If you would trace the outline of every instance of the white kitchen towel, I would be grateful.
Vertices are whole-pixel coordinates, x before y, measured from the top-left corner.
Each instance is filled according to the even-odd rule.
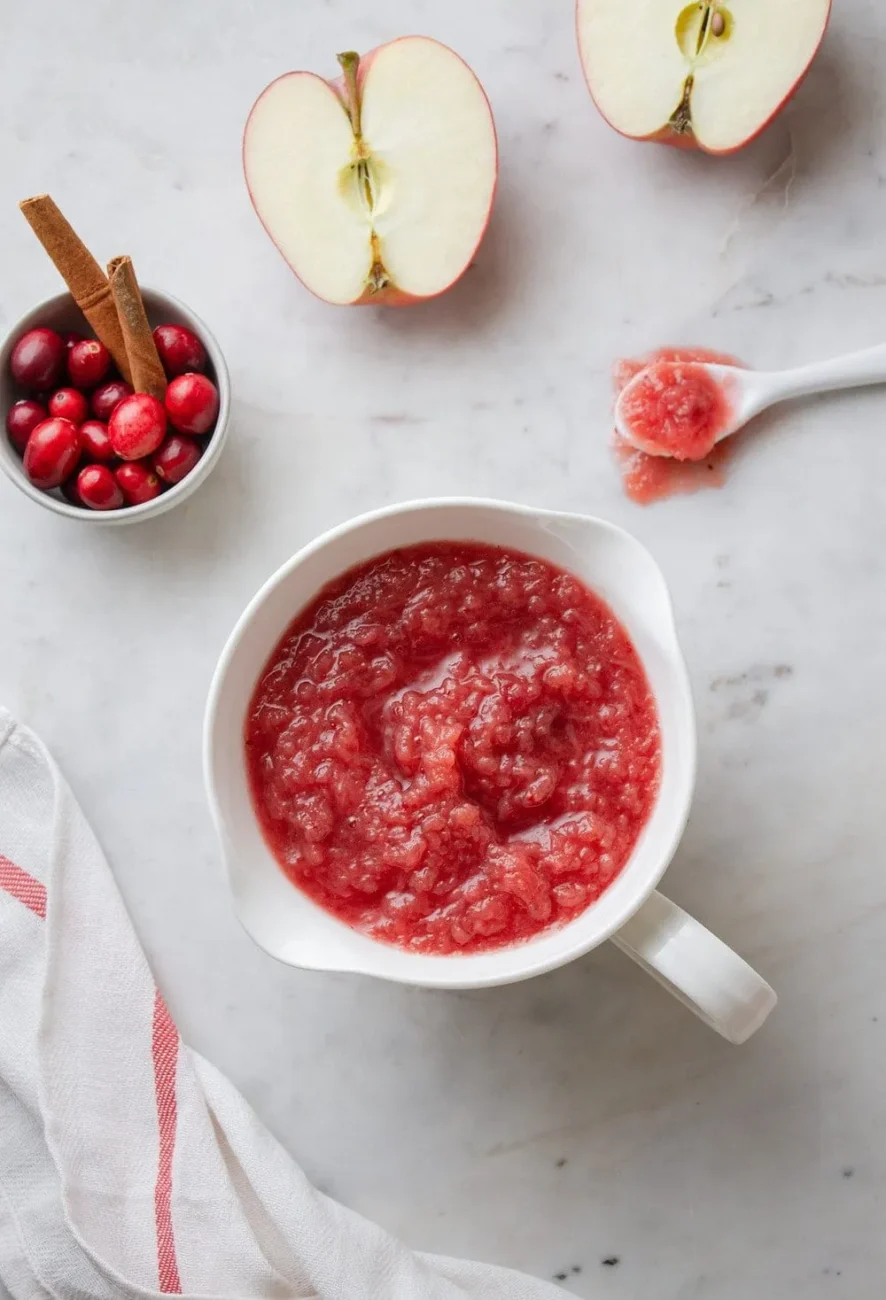
[[[118,1300],[166,1294],[311,1300],[550,1300],[563,1293],[551,1285],[499,1268],[412,1252],[376,1226],[316,1191],[227,1080],[183,1044],[147,965],[101,850],[52,758],[32,733],[0,709],[0,1299]]]

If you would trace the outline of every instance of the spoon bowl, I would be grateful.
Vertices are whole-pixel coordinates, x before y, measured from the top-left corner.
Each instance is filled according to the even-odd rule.
[[[757,410],[753,408],[761,387],[745,377],[760,378],[760,374],[734,366],[693,361],[656,361],[635,375],[618,396],[615,409],[616,432],[625,441],[648,455],[690,460],[704,459],[716,444],[738,430]]]
[[[817,393],[886,382],[886,345],[879,345],[851,354],[787,370],[767,372],[702,361],[654,361],[630,380],[616,399],[615,430],[623,440],[648,455],[703,460],[716,444],[737,432],[762,411],[779,402]]]

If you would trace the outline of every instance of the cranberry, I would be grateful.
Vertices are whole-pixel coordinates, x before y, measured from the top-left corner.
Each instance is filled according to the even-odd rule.
[[[181,325],[169,324],[156,327],[153,332],[153,338],[166,373],[169,378],[189,372],[203,372],[207,363],[207,355],[203,344],[192,331]]]
[[[81,445],[79,434],[75,424],[64,418],[50,418],[38,425],[30,435],[24,454],[24,470],[31,482],[39,488],[49,489],[59,486],[73,471],[80,457]]]
[[[24,452],[30,434],[37,425],[48,418],[47,409],[38,401],[31,399],[23,399],[13,404],[8,411],[6,421],[6,429],[12,443],[20,453]]]
[[[137,460],[149,455],[158,449],[165,436],[167,421],[163,404],[150,394],[137,393],[124,399],[114,410],[109,421],[109,435],[115,453],[125,460]]]
[[[174,378],[168,386],[165,397],[165,403],[170,422],[178,432],[199,435],[206,434],[212,427],[218,414],[219,398],[215,385],[203,374],[187,373]]]
[[[170,485],[178,483],[192,471],[200,458],[202,450],[199,444],[190,437],[172,434],[163,444],[152,458],[152,464],[156,473],[165,482]]]
[[[10,365],[12,376],[19,385],[34,392],[55,387],[62,374],[66,352],[65,345],[60,335],[51,329],[39,327],[26,332],[16,343],[11,356]]]
[[[160,481],[147,462],[136,461],[123,463],[114,472],[114,476],[128,505],[137,505],[145,503],[159,496],[163,489]]]
[[[98,340],[88,339],[78,341],[70,348],[67,358],[67,368],[70,381],[77,389],[92,389],[106,378],[110,363],[110,355],[106,347]]]
[[[110,469],[104,465],[89,465],[80,471],[76,481],[77,491],[84,504],[89,508],[95,510],[111,510],[121,508],[124,504],[124,496]]]
[[[77,476],[72,476],[61,484],[60,489],[62,495],[70,504],[82,508],[85,504],[80,495],[77,486]]]
[[[107,424],[90,418],[82,423],[79,430],[85,456],[92,461],[105,462],[112,462],[117,459],[110,441]]]
[[[76,331],[61,331],[61,337],[68,353],[78,343],[84,340],[84,336],[80,333]]]
[[[82,393],[73,388],[63,388],[56,391],[49,400],[49,416],[64,418],[77,425],[81,424],[88,416],[89,410],[87,400]]]
[[[117,404],[134,392],[132,386],[121,380],[115,380],[104,384],[93,393],[91,401],[92,412],[96,419],[107,422]]]

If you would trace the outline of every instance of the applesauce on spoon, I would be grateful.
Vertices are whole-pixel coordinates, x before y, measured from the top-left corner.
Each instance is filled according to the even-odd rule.
[[[244,732],[252,800],[267,843],[290,880],[333,914],[366,934],[419,953],[476,952],[519,942],[572,919],[594,902],[622,870],[654,804],[660,774],[660,740],[656,707],[642,666],[626,633],[606,605],[574,576],[539,558],[481,543],[432,542],[395,550],[356,567],[324,588],[291,625],[269,660],[253,694]]]
[[[730,428],[734,417],[735,405],[731,386],[714,373],[708,366],[695,360],[666,362],[658,360],[643,369],[625,387],[616,402],[616,427],[621,437],[647,454],[672,457],[680,461],[696,461],[705,459]]]
[[[613,451],[621,476],[625,494],[638,504],[647,505],[675,496],[694,492],[704,488],[720,488],[725,484],[727,463],[733,449],[731,440],[716,443],[707,455],[698,460],[685,459],[681,460],[644,451],[622,437],[616,428],[613,435]],[[637,376],[660,363],[707,363],[742,367],[744,363],[727,354],[704,348],[662,347],[641,358],[621,359],[613,368],[613,383],[616,399]]]

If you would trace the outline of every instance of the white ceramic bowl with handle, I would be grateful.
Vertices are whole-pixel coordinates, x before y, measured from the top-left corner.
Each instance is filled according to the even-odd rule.
[[[686,823],[695,781],[696,747],[693,705],[665,579],[649,552],[628,533],[599,519],[471,498],[412,502],[368,514],[331,530],[298,552],[267,581],[242,614],[221,656],[210,689],[204,733],[204,759],[208,798],[221,841],[237,914],[250,936],[273,957],[297,967],[365,974],[424,987],[467,989],[515,982],[562,966],[610,938],[727,1040],[741,1043],[761,1025],[777,1000],[773,991],[738,955],[655,889],[678,845]],[[646,671],[658,708],[663,753],[661,786],[652,812],[625,867],[599,899],[568,924],[520,944],[477,954],[443,956],[418,954],[377,941],[349,927],[316,904],[286,878],[263,837],[252,806],[245,761],[244,725],[253,690],[266,663],[291,621],[324,585],[347,569],[389,549],[434,540],[473,540],[525,551],[571,571],[604,599],[627,630]]]
[[[9,362],[15,343],[28,330],[42,325],[61,332],[70,330],[93,334],[70,294],[65,293],[41,303],[20,320],[10,332],[0,348],[0,467],[17,487],[35,503],[57,514],[76,521],[107,526],[131,524],[163,514],[191,496],[206,480],[218,461],[227,437],[230,412],[230,379],[222,350],[203,321],[179,300],[142,286],[142,294],[151,328],[168,323],[184,325],[197,335],[205,347],[208,359],[207,374],[217,386],[219,394],[219,410],[214,430],[207,440],[202,456],[190,474],[149,502],[107,511],[92,510],[70,504],[59,493],[43,491],[32,484],[24,472],[21,456],[11,443],[5,430],[6,413],[21,394],[10,375]]]

